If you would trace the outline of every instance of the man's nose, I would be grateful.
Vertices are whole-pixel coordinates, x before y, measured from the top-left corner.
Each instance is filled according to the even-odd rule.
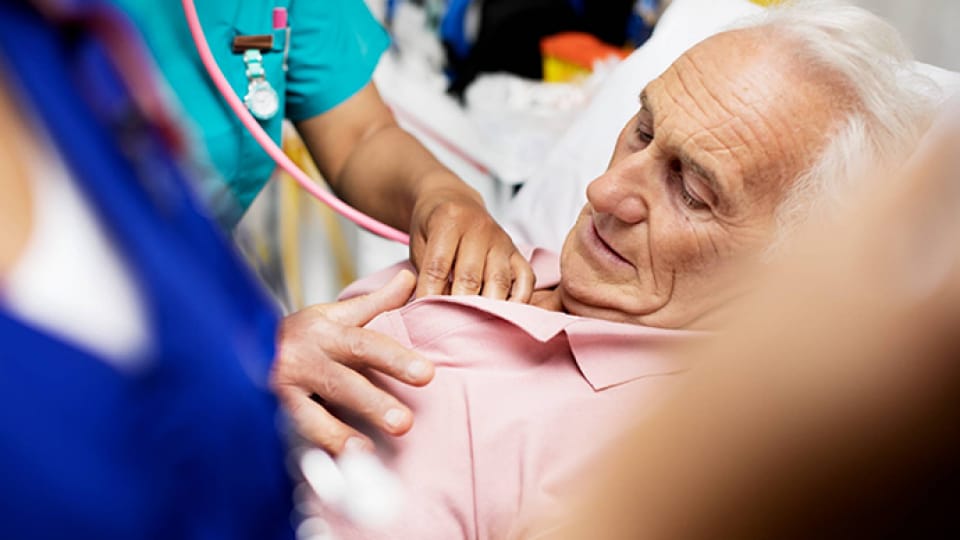
[[[596,211],[612,215],[621,221],[630,224],[639,223],[647,219],[649,211],[649,175],[654,173],[651,160],[641,152],[627,157],[611,165],[607,171],[589,184],[587,190],[587,199]]]

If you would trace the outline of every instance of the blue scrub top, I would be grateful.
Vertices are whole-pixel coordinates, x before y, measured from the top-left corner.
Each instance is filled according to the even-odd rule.
[[[262,54],[267,79],[280,96],[280,111],[271,119],[260,123],[275,141],[280,142],[282,120],[302,121],[330,110],[367,85],[380,56],[390,43],[386,32],[371,15],[363,0],[196,0],[197,11],[211,49],[225,76],[241,99],[247,94],[248,81],[242,55],[232,51],[233,38],[239,35],[274,35],[274,48]],[[112,0],[128,13],[143,34],[172,91],[194,123],[205,144],[210,163],[217,173],[204,180],[200,190],[218,220],[228,228],[235,225],[265,184],[274,168],[274,163],[247,132],[217,91],[203,67],[188,29],[180,2],[176,0]],[[274,29],[273,12],[275,8],[287,8],[287,28]]]
[[[134,278],[150,320],[151,348],[136,363],[138,369],[120,370],[95,354],[25,322],[0,306],[0,473],[0,539],[108,539],[293,540],[291,486],[286,469],[277,403],[267,384],[274,348],[277,313],[230,243],[196,200],[178,164],[181,158],[157,115],[144,106],[148,92],[131,93],[133,79],[143,87],[145,62],[128,22],[97,0],[0,2],[0,58],[5,82],[52,141]],[[31,4],[44,5],[48,19]]]

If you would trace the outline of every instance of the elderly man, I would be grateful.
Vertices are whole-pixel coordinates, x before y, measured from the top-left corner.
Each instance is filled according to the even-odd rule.
[[[712,37],[691,49],[640,93],[641,108],[621,132],[608,170],[589,186],[587,203],[558,256],[536,249],[530,258],[539,278],[533,306],[473,297],[428,297],[381,315],[368,325],[433,360],[437,367],[433,382],[417,390],[375,375],[373,380],[412,408],[417,422],[404,437],[375,443],[387,463],[403,480],[407,494],[401,519],[383,531],[360,530],[327,514],[340,536],[403,538],[510,538],[528,535],[531,522],[576,488],[594,453],[617,436],[618,426],[656,405],[673,375],[687,368],[665,352],[695,337],[746,285],[737,281],[740,265],[770,252],[797,222],[853,189],[839,182],[866,163],[900,159],[926,123],[927,103],[897,82],[899,41],[888,25],[859,9],[818,5],[779,10],[758,23]],[[388,287],[397,296],[408,294],[413,278],[392,268],[352,287],[346,296],[372,291],[394,276]]]

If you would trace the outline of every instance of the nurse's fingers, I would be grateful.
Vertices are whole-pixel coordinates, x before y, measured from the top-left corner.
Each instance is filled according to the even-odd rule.
[[[510,243],[506,250],[499,246],[493,248],[487,253],[482,292],[483,297],[502,300],[508,298],[514,278],[513,271],[510,265],[510,254],[513,247]]]
[[[350,450],[364,449],[368,450],[373,448],[373,443],[364,435],[344,423],[335,417],[318,403],[298,389],[292,388],[277,392],[300,436],[331,454],[338,455],[349,448]]]
[[[363,326],[380,313],[403,306],[409,299],[416,283],[416,279],[411,272],[404,270],[396,275],[382,288],[374,292],[347,300],[319,307],[325,316],[334,321],[349,326]]]
[[[535,275],[529,262],[519,252],[514,252],[510,258],[510,264],[513,275],[513,281],[508,300],[519,302],[528,303],[532,296],[535,284]]]
[[[460,240],[453,271],[452,282],[450,291],[452,295],[477,295],[485,285],[485,266],[488,261],[489,242],[485,234],[466,234]]]
[[[444,228],[432,231],[429,239],[426,244],[424,253],[419,262],[419,274],[415,294],[416,298],[436,294],[444,294],[448,288],[450,275],[460,238],[460,233],[456,228]]]

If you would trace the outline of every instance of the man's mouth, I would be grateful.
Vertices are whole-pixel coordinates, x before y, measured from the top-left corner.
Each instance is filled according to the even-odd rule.
[[[595,218],[591,217],[590,229],[591,233],[591,238],[596,247],[609,257],[608,258],[614,259],[618,262],[632,267],[634,266],[629,260],[624,257],[605,240],[597,228]]]

